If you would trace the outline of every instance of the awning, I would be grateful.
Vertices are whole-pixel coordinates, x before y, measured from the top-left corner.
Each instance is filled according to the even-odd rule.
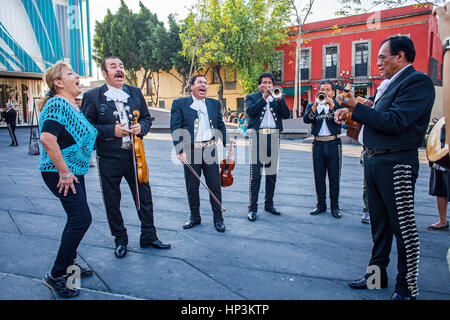
[[[294,96],[295,94],[295,87],[293,86],[291,87],[282,87],[284,95],[287,96]],[[301,89],[301,94],[307,93],[305,92],[313,86],[308,85],[310,86],[302,86]]]
[[[367,82],[369,83],[353,83],[352,86],[355,87],[369,87],[373,86],[373,83],[371,82]]]

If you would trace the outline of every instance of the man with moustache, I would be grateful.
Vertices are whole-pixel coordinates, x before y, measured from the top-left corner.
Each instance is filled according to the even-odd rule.
[[[82,110],[88,120],[96,127],[98,134],[96,144],[100,179],[106,212],[111,232],[115,239],[115,254],[117,258],[123,258],[127,252],[128,237],[120,209],[120,202],[121,196],[120,185],[122,178],[126,179],[132,193],[135,203],[137,202],[136,191],[136,170],[133,163],[133,154],[130,133],[141,139],[149,132],[152,121],[143,96],[139,88],[124,84],[125,72],[122,61],[116,57],[107,57],[101,65],[102,73],[106,81],[104,85],[84,93],[83,97]],[[151,188],[148,183],[138,183],[140,209],[137,213],[141,223],[140,247],[145,248],[151,247],[159,249],[169,249],[171,244],[164,244],[158,238],[154,224]],[[134,110],[138,110],[140,114],[137,124],[129,124],[129,116]]]
[[[184,164],[184,172],[190,211],[190,219],[184,224],[183,229],[189,229],[201,223],[199,189],[200,182],[189,169],[186,164],[190,165],[199,177],[203,173],[208,187],[214,195],[216,199],[210,194],[210,201],[213,213],[214,226],[218,232],[225,232],[225,227],[223,220],[222,209],[218,202],[222,201],[219,167],[217,162],[216,143],[220,137],[227,150],[227,158],[233,157],[232,144],[228,144],[225,124],[223,120],[222,109],[220,101],[206,97],[208,88],[208,84],[206,78],[200,74],[192,78],[191,83],[192,96],[180,98],[174,101],[172,106],[170,126],[174,145],[179,159]]]
[[[367,155],[364,164],[364,171],[369,197],[369,211],[373,243],[371,258],[366,273],[362,278],[348,283],[351,288],[356,289],[374,288],[378,284],[378,288],[386,288],[388,284],[386,269],[389,263],[389,257],[394,234],[396,238],[398,259],[395,291],[391,297],[392,300],[413,300],[418,294],[417,284],[419,253],[419,240],[414,214],[414,190],[419,168],[418,151],[426,131],[435,97],[435,90],[432,80],[423,73],[416,71],[412,65],[416,54],[413,42],[407,36],[392,36],[382,42],[379,52],[377,64],[384,80],[377,89],[372,109],[358,102],[351,93],[346,102],[342,96],[338,96],[337,101],[355,107],[350,119],[363,124],[359,139],[365,147]],[[350,113],[347,107],[335,111],[335,121],[342,124]],[[372,275],[374,269],[376,274]]]

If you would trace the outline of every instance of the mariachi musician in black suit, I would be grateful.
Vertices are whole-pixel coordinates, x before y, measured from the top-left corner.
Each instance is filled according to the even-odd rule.
[[[416,54],[413,42],[407,36],[392,36],[383,41],[380,48],[377,62],[381,75],[385,78],[383,91],[378,88],[372,109],[360,103],[350,94],[347,104],[354,108],[351,119],[363,124],[360,135],[367,154],[364,164],[364,172],[369,195],[369,210],[373,243],[372,252],[368,270],[362,278],[348,283],[351,288],[359,289],[374,288],[372,281],[374,270],[379,279],[379,288],[387,288],[388,281],[386,269],[388,265],[393,236],[396,237],[398,260],[396,285],[391,300],[414,300],[418,293],[417,283],[419,254],[419,239],[414,214],[414,191],[419,169],[418,150],[422,143],[428,125],[435,96],[433,81],[426,75],[415,70],[412,64]],[[341,124],[349,114],[347,107],[336,111],[335,120]],[[344,99],[339,95],[337,101],[344,103]]]
[[[139,88],[124,84],[125,74],[124,67],[120,59],[116,57],[109,57],[104,60],[101,69],[107,84],[84,93],[83,97],[82,110],[86,117],[96,128],[99,134],[96,141],[99,173],[107,217],[112,234],[115,238],[115,256],[122,259],[127,252],[128,237],[120,209],[120,202],[121,196],[120,185],[122,178],[125,178],[132,192],[135,203],[139,197],[138,216],[141,222],[141,229],[140,244],[141,248],[153,247],[159,249],[168,249],[171,245],[162,243],[157,236],[153,216],[153,205],[150,184],[138,182],[139,194],[136,190],[136,170],[133,160],[132,144],[130,134],[136,134],[139,140],[149,132],[152,121],[143,96]],[[129,123],[130,117],[134,110],[138,110],[140,115],[136,124]]]
[[[281,214],[274,206],[273,199],[275,190],[276,178],[278,167],[279,143],[279,136],[283,129],[282,119],[288,119],[290,116],[290,111],[283,96],[278,97],[275,99],[272,94],[272,90],[274,85],[274,77],[272,73],[262,73],[258,79],[259,92],[247,95],[246,100],[246,112],[249,118],[248,122],[248,126],[250,141],[250,172],[248,218],[251,222],[256,220],[258,201],[258,197],[261,181],[263,167],[264,167],[266,179],[265,196],[265,210],[275,215]]]
[[[190,219],[184,224],[183,229],[189,229],[201,223],[199,189],[200,182],[198,178],[203,171],[207,186],[212,193],[210,200],[213,213],[214,226],[218,232],[225,232],[225,227],[222,212],[222,200],[216,144],[220,138],[227,149],[227,157],[232,158],[231,144],[227,144],[226,126],[223,120],[222,109],[220,101],[206,97],[208,88],[208,84],[206,78],[200,74],[191,78],[191,96],[177,99],[172,103],[170,125],[174,146],[179,159],[184,164],[184,172],[190,211]],[[196,173],[197,178],[191,170]]]
[[[340,178],[342,162],[342,142],[338,135],[341,133],[341,125],[334,123],[334,113],[341,107],[334,98],[336,92],[334,83],[329,80],[322,80],[319,85],[319,91],[318,96],[325,93],[325,98],[318,97],[317,101],[308,105],[303,118],[304,123],[312,125],[311,133],[314,137],[312,149],[315,186],[317,198],[317,203],[315,209],[309,213],[312,215],[316,215],[326,211],[326,176],[328,171],[330,204],[332,217],[341,218],[339,204]]]

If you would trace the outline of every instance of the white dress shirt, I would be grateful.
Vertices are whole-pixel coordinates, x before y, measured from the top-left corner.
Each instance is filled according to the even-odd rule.
[[[197,133],[195,137],[195,142],[199,142],[208,141],[213,138],[213,134],[211,129],[209,117],[206,104],[205,99],[201,100],[196,99],[192,94],[193,101],[194,100],[190,107],[191,108],[197,111],[199,119],[198,124],[198,128]]]
[[[272,113],[270,110],[270,103],[275,100],[274,99],[270,94],[266,100],[266,111],[260,125],[260,128],[276,128],[276,124]]]
[[[330,136],[331,134],[331,133],[328,127],[325,118],[322,122],[322,125],[320,130],[319,131],[318,136]],[[316,110],[317,114],[320,114],[323,110],[325,114],[328,114],[329,112],[329,108],[330,108],[328,104],[319,104]]]
[[[107,85],[109,90],[105,93],[106,98],[107,96],[107,101],[114,101],[116,108],[119,113],[119,119],[121,124],[125,124],[124,128],[129,130],[129,120],[126,112],[124,103],[126,103],[128,99],[129,95],[121,89],[120,89]],[[131,146],[131,137],[128,135],[122,138],[122,147],[128,150]]]

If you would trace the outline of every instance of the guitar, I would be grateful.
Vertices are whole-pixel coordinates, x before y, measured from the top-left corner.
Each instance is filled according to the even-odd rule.
[[[450,162],[449,149],[447,141],[446,134],[445,118],[443,116],[433,127],[431,131],[427,140],[426,153],[429,161],[437,164],[445,169],[450,170]]]

